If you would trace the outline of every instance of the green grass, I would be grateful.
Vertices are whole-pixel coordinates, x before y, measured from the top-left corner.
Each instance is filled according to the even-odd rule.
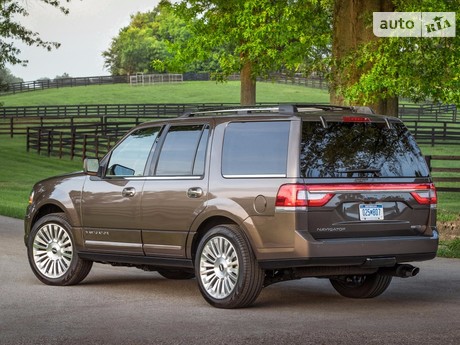
[[[188,82],[173,84],[163,84],[133,87],[128,84],[82,86],[82,87],[42,90],[0,97],[0,101],[6,106],[67,105],[94,104],[132,104],[155,103],[239,103],[240,95],[240,82],[236,81],[224,83],[217,83],[213,81],[204,82]],[[257,87],[257,102],[299,102],[322,103],[329,102],[329,93],[325,90],[289,85],[278,84],[267,82],[258,82]]]
[[[437,255],[442,257],[453,258],[460,258],[460,238],[455,238],[457,239],[440,241],[439,247]]]
[[[82,169],[82,164],[79,160],[73,161],[64,159],[52,158],[41,156],[35,153],[27,153],[25,145],[25,137],[19,136],[11,139],[3,135],[0,139],[0,160],[2,164],[0,171],[0,214],[16,218],[23,218],[26,210],[29,194],[34,183],[44,178],[59,174],[80,170]]]

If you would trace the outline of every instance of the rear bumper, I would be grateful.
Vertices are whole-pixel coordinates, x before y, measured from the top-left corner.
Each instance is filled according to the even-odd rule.
[[[439,238],[437,230],[433,230],[433,235],[429,237],[423,236],[407,236],[367,238],[314,240],[310,235],[296,233],[296,247],[290,252],[285,250],[281,253],[262,253],[258,260],[262,268],[267,269],[298,267],[327,266],[360,266],[387,267],[399,263],[432,260],[436,255]]]

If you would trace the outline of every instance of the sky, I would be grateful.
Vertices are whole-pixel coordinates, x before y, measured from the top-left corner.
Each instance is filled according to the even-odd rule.
[[[109,48],[111,39],[116,36],[121,28],[128,25],[130,21],[130,15],[151,10],[158,4],[160,0],[72,0],[67,6],[70,10],[69,15],[64,15],[57,9],[36,0],[23,1],[29,13],[29,17],[18,17],[18,21],[31,30],[39,33],[42,40],[61,42],[61,48],[50,52],[38,47],[29,47],[20,43],[16,45],[21,51],[20,57],[29,61],[27,67],[6,65],[12,74],[27,81],[33,81],[44,77],[53,78],[66,73],[73,77],[101,76],[111,74],[103,68],[104,61],[100,53]]]

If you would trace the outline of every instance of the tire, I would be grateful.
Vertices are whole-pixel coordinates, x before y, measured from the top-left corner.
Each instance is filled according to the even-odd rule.
[[[382,294],[388,287],[392,281],[392,277],[376,274],[370,275],[345,276],[338,279],[330,279],[331,283],[335,290],[344,297],[361,299],[368,298],[373,298]]]
[[[93,262],[80,259],[76,251],[75,242],[70,225],[64,214],[60,213],[45,215],[35,223],[28,238],[27,245],[29,263],[34,273],[40,281],[48,285],[63,286],[79,284],[90,272]]]
[[[246,307],[252,304],[258,296],[263,286],[265,272],[259,267],[252,250],[248,242],[237,225],[221,225],[213,228],[203,236],[198,246],[195,259],[195,273],[200,291],[203,296],[208,303],[215,307],[228,309]]]
[[[157,271],[160,275],[167,279],[178,280],[184,280],[193,279],[195,276],[194,272],[184,270],[174,269],[162,269]]]

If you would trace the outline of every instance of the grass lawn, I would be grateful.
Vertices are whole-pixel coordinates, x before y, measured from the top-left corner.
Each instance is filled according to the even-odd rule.
[[[162,84],[135,87],[125,84],[82,86],[73,88],[68,87],[59,89],[42,90],[0,97],[0,101],[6,106],[62,105],[101,104],[129,104],[162,103],[239,103],[240,95],[240,81],[234,81],[223,83],[217,83],[213,81],[186,82],[174,84]],[[329,102],[329,95],[328,91],[298,86],[279,84],[268,82],[258,82],[257,87],[257,102],[294,102],[325,103]]]

